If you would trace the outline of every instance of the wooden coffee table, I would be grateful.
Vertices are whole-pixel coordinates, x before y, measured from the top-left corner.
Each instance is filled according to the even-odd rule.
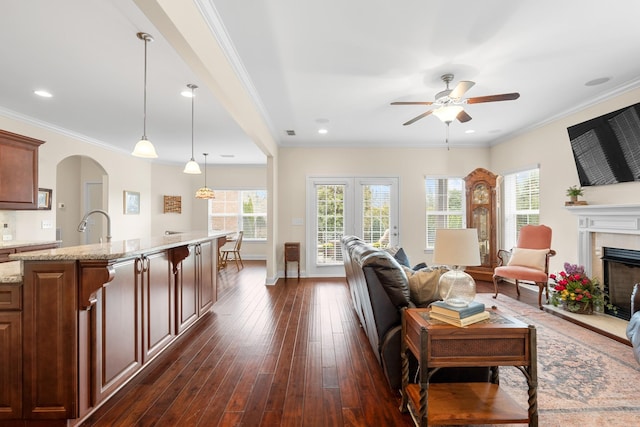
[[[490,319],[462,328],[429,318],[429,309],[406,309],[403,314],[402,351],[403,374],[401,410],[410,412],[416,424],[420,427],[434,425],[450,425],[523,423],[532,426],[538,426],[537,395],[536,328],[500,313],[498,310],[490,310]],[[430,383],[431,376],[442,367],[490,367],[492,371],[491,382],[461,383]],[[528,385],[528,404],[518,404],[499,384],[499,366],[516,366],[524,375]],[[420,366],[418,384],[409,383],[409,351],[415,356]]]

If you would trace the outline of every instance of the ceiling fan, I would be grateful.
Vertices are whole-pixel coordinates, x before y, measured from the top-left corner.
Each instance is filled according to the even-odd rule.
[[[448,125],[455,119],[463,123],[471,120],[472,118],[464,109],[463,104],[471,104],[491,102],[513,100],[518,99],[520,95],[518,92],[469,98],[463,98],[464,94],[476,84],[471,81],[461,81],[452,89],[449,88],[449,83],[453,81],[454,75],[449,73],[441,76],[446,85],[446,89],[440,92],[435,95],[435,101],[420,101],[398,102],[392,102],[391,105],[433,105],[434,109],[429,110],[404,123],[403,125],[409,125],[429,115],[433,114]]]

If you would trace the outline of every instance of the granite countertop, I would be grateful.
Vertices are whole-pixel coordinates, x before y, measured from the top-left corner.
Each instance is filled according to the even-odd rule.
[[[203,232],[195,232],[166,235],[155,237],[115,241],[103,243],[25,252],[8,255],[11,260],[34,261],[97,260],[107,260],[134,257],[155,250],[161,250],[186,245],[213,238],[225,236],[227,232],[222,231],[209,233]]]
[[[9,283],[11,284],[22,283],[22,265],[21,261],[11,261],[7,262],[0,263],[0,283],[5,284]]]
[[[19,247],[36,246],[40,245],[57,243],[61,243],[61,241],[54,240],[50,241],[24,241],[12,240],[10,241],[0,241],[0,249],[15,248]]]

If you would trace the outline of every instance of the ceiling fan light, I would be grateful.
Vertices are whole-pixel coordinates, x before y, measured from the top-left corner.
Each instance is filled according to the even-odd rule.
[[[201,174],[201,171],[199,166],[197,162],[192,158],[185,166],[183,173],[190,174]]]
[[[439,118],[442,122],[446,123],[450,123],[455,120],[458,114],[464,110],[463,106],[455,105],[447,105],[449,106],[444,106],[437,109],[433,111],[433,115]]]
[[[154,147],[152,143],[147,139],[143,136],[141,140],[137,142],[132,153],[133,156],[144,158],[157,158],[158,156]]]

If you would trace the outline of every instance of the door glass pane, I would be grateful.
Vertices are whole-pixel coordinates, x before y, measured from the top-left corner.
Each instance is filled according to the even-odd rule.
[[[339,264],[343,263],[340,241],[345,233],[344,224],[344,198],[346,186],[342,184],[333,184],[329,185],[316,185],[317,227],[317,254],[316,261],[317,265]]]
[[[362,228],[360,236],[367,242],[379,247],[386,247],[389,243],[390,215],[391,193],[391,185],[376,185],[364,184],[362,187],[362,204],[363,208],[362,215]]]

